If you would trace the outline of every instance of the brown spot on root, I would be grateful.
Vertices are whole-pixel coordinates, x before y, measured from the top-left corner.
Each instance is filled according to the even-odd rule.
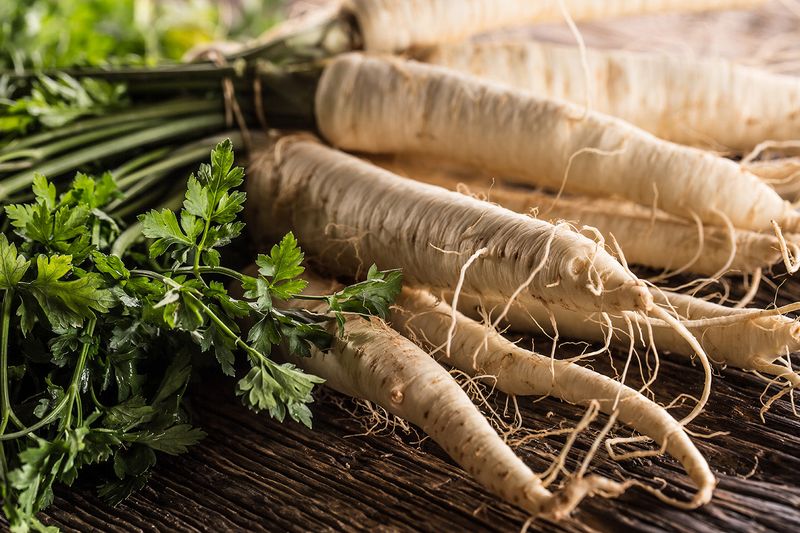
[[[393,403],[398,404],[402,403],[404,399],[404,395],[402,391],[398,389],[393,389],[391,393],[391,399]]]

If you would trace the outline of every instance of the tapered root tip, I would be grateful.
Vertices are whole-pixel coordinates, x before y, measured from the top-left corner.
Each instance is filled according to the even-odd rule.
[[[710,502],[712,498],[715,487],[715,484],[708,486],[704,486],[700,488],[689,503],[687,507],[689,509],[695,509],[700,507]]]
[[[558,492],[553,494],[549,501],[542,506],[541,515],[554,520],[559,520],[569,515],[584,498],[594,495],[598,495],[608,498],[615,498],[622,494],[632,484],[628,482],[620,483],[601,476],[593,475],[592,476],[573,478]]]
[[[648,312],[654,305],[654,300],[651,292],[640,280],[629,280],[617,290],[611,290],[605,293],[604,297],[608,299],[613,299],[614,295],[618,295],[616,304],[622,309],[629,311],[637,311]]]
[[[626,280],[626,281],[611,287],[607,287],[605,291],[601,293],[601,303],[604,308],[612,310],[638,311],[647,312],[654,306],[653,296],[647,287],[639,280]]]

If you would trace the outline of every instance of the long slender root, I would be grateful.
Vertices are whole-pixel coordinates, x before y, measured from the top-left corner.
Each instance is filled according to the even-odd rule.
[[[697,506],[709,500],[715,483],[714,478],[704,460],[689,439],[682,425],[659,406],[636,391],[616,381],[573,363],[566,362],[525,350],[505,339],[495,331],[458,313],[458,323],[452,334],[452,354],[446,361],[471,375],[491,375],[491,385],[502,391],[514,395],[550,395],[569,402],[587,406],[596,401],[600,410],[611,415],[615,414],[621,422],[627,424],[665,446],[667,451],[680,460],[699,489],[690,505]],[[399,309],[392,312],[392,326],[405,335],[424,341],[425,348],[436,353],[436,348],[445,344],[450,336],[449,332],[452,314],[450,307],[421,291],[405,289],[397,303]],[[693,412],[683,422],[690,420],[702,406],[704,395]]]

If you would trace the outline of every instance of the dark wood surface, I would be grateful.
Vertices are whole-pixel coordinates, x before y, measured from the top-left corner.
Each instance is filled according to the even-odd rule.
[[[161,459],[149,487],[114,509],[100,503],[89,488],[58,490],[56,502],[46,513],[47,522],[69,531],[351,531],[363,530],[406,531],[513,531],[521,529],[527,516],[492,497],[462,473],[433,443],[397,430],[392,434],[361,436],[367,416],[352,401],[325,391],[314,408],[314,432],[293,423],[280,424],[244,409],[233,396],[231,382],[221,381],[197,387],[192,397],[196,420],[210,435],[185,456]],[[536,520],[531,530],[566,531],[800,531],[800,420],[792,414],[788,400],[778,402],[761,423],[758,413],[761,384],[754,376],[727,370],[717,377],[708,410],[691,428],[699,432],[726,431],[730,434],[697,441],[720,480],[713,503],[693,513],[677,510],[634,488],[617,500],[588,499],[572,517],[557,524]],[[614,476],[620,473],[644,480],[660,477],[668,482],[674,495],[686,496],[689,483],[674,460],[663,457],[614,463],[601,453],[593,470]],[[582,411],[554,400],[519,399],[526,428],[552,428],[564,420],[575,423]],[[702,373],[687,360],[663,356],[659,395],[700,388]],[[549,462],[548,454],[558,450],[564,437],[538,440],[517,450],[533,468],[542,470]],[[580,460],[592,439],[591,433],[582,436],[571,460]]]

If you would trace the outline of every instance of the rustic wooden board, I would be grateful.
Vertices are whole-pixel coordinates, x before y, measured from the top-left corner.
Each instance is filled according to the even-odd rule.
[[[354,403],[330,392],[315,406],[315,432],[293,423],[280,424],[246,410],[234,399],[230,380],[195,387],[193,402],[196,420],[210,435],[186,456],[162,459],[149,487],[114,509],[98,502],[90,487],[58,490],[56,502],[46,513],[47,521],[69,531],[212,531],[405,530],[442,531],[469,530],[508,531],[520,529],[527,516],[492,497],[468,478],[431,442],[416,443],[417,436],[363,435],[363,423],[348,414]],[[555,524],[537,520],[532,526],[547,531],[617,531],[625,527],[641,531],[800,531],[800,420],[793,415],[788,402],[779,401],[761,424],[758,413],[761,384],[755,377],[735,371],[724,371],[714,382],[715,391],[707,411],[692,428],[697,431],[727,431],[731,434],[697,442],[721,481],[712,504],[691,513],[677,510],[634,488],[618,500],[588,499],[570,519]],[[602,456],[595,462],[595,471],[610,475],[621,472],[645,480],[658,476],[676,488],[675,494],[685,496],[689,487],[676,462],[668,458],[627,461],[619,465]],[[548,398],[538,402],[519,401],[527,428],[552,428],[565,417],[574,423],[582,411]],[[660,397],[699,387],[702,372],[687,360],[665,356],[662,363]],[[541,470],[548,464],[546,453],[558,449],[562,439],[549,438],[518,450],[530,465]],[[591,443],[591,434],[582,436],[572,460],[579,459]]]

